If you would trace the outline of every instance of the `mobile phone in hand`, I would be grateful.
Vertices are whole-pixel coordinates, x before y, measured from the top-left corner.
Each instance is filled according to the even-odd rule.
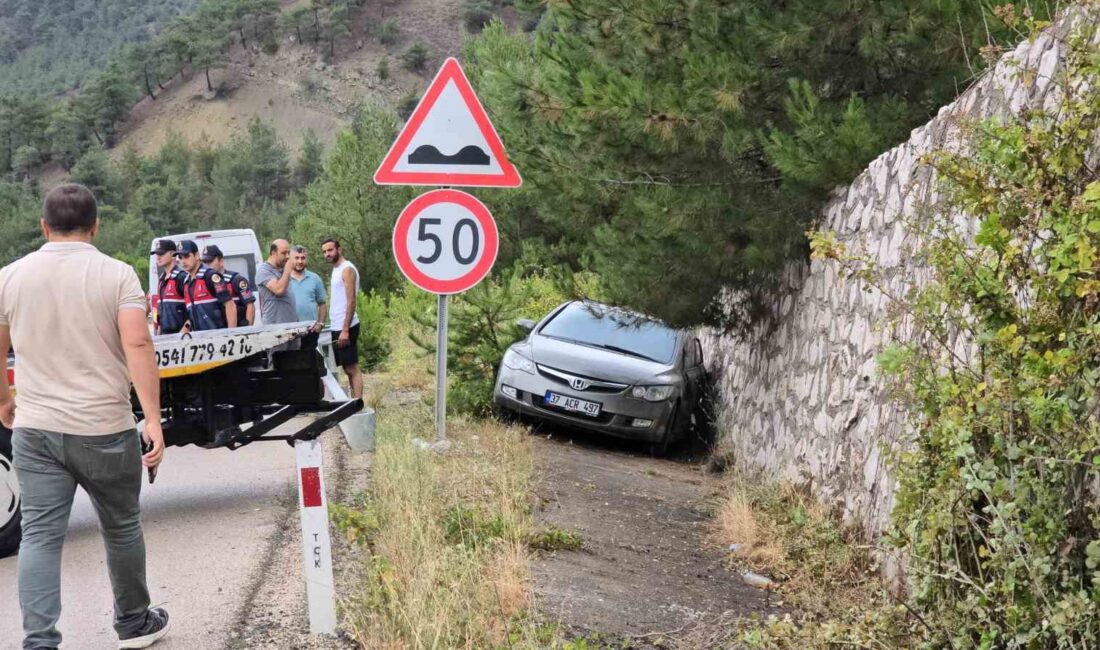
[[[144,437],[139,434],[139,438],[141,442],[141,453],[143,455],[153,450],[153,446],[152,442],[148,442]],[[148,470],[148,483],[153,484],[157,474],[157,467],[150,467]]]

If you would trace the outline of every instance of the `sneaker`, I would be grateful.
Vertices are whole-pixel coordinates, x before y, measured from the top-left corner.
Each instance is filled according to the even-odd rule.
[[[121,650],[147,648],[165,636],[169,630],[169,617],[166,609],[155,607],[147,610],[145,624],[138,630],[125,637],[120,637],[118,648]]]

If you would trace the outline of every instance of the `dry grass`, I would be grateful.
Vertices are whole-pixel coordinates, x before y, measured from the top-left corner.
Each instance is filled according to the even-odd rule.
[[[555,626],[539,623],[531,613],[532,583],[528,542],[534,530],[531,489],[533,468],[532,445],[525,430],[494,421],[449,417],[447,434],[453,445],[445,454],[415,448],[412,438],[434,439],[434,414],[429,400],[434,384],[431,359],[418,354],[406,333],[410,325],[395,317],[392,329],[393,353],[383,372],[367,376],[367,399],[378,411],[377,445],[372,466],[372,486],[364,502],[341,516],[356,526],[355,536],[365,547],[362,588],[343,604],[345,623],[358,643],[364,648],[544,648],[559,643]]]
[[[529,493],[532,468],[531,447],[524,431],[490,422],[452,421],[449,433],[455,447],[445,454],[415,449],[410,440],[415,436],[430,438],[433,424],[431,409],[421,405],[396,409],[382,408],[369,505],[379,524],[366,541],[371,553],[365,586],[346,607],[348,621],[357,641],[368,648],[479,648],[509,645],[526,618],[531,586],[528,551],[525,542],[532,528]]]
[[[774,533],[766,523],[759,520],[753,506],[740,489],[733,489],[720,505],[714,517],[714,530],[711,537],[719,545],[727,548],[733,544],[740,544],[737,555],[755,568],[770,568],[780,563],[784,555],[783,549],[779,544]]]
[[[710,540],[724,549],[735,543],[740,545],[729,559],[737,569],[747,569],[770,577],[778,583],[778,599],[783,603],[784,617],[755,622],[722,617],[716,620],[697,622],[680,641],[681,648],[831,648],[846,632],[846,624],[832,624],[828,621],[851,621],[870,612],[882,612],[889,603],[878,577],[878,567],[870,547],[864,544],[859,531],[838,523],[816,500],[788,484],[776,484],[733,474],[715,511]]]
[[[732,543],[740,545],[730,558],[741,567],[770,576],[780,583],[780,589],[788,603],[807,613],[815,615],[832,612],[838,602],[848,606],[873,597],[878,591],[877,565],[868,546],[862,543],[860,532],[835,520],[817,500],[788,484],[771,484],[736,476],[730,479],[725,495],[717,507],[710,538],[713,542],[727,549]]]

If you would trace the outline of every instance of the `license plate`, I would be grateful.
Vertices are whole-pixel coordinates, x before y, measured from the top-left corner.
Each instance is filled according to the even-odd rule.
[[[545,397],[546,404],[560,408],[569,411],[580,413],[592,417],[598,417],[602,407],[600,403],[588,401],[555,393],[548,391]]]

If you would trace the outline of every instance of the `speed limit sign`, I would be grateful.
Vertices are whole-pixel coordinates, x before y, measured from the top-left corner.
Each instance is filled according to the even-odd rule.
[[[398,218],[393,234],[393,250],[399,268],[408,279],[419,288],[438,295],[448,295],[463,292],[474,286],[486,276],[495,262],[499,241],[496,224],[487,207],[471,194],[451,189],[441,189],[422,194],[407,205]]]

